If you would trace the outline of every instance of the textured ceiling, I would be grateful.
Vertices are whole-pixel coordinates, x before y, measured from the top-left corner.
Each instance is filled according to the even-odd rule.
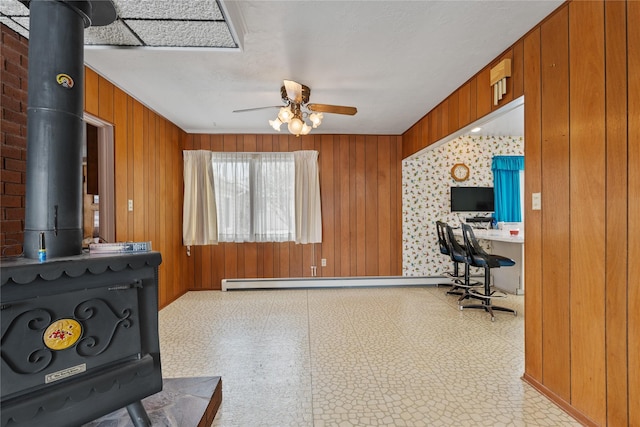
[[[562,3],[558,0],[425,1],[375,0],[338,1],[298,0],[277,1],[265,0],[216,1],[210,0],[114,0],[119,20],[107,27],[90,27],[86,32],[85,63],[157,112],[189,132],[236,133],[277,133],[266,123],[277,115],[276,108],[233,114],[236,109],[281,105],[280,88],[283,79],[291,79],[311,87],[311,102],[353,106],[359,108],[356,116],[326,114],[321,126],[311,133],[368,134],[401,134],[441,101]],[[0,0],[0,20],[28,37],[28,10],[18,0]]]

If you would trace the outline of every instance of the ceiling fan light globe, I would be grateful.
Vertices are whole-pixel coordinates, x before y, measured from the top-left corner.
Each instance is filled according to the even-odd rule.
[[[317,128],[321,123],[323,118],[323,115],[324,114],[315,112],[310,114],[309,118],[312,123],[313,128]]]
[[[312,129],[313,128],[305,123],[303,123],[302,129],[300,134],[302,135],[306,135],[309,134]]]
[[[289,122],[288,127],[289,132],[295,135],[300,135],[301,132],[303,128],[303,122],[299,118],[295,117]]]
[[[270,126],[275,130],[278,131],[282,130],[280,128],[283,122],[278,118],[274,119],[276,120],[269,120],[269,122]]]
[[[293,112],[291,110],[290,106],[286,106],[288,107],[281,107],[281,108],[278,115],[278,119],[283,123],[289,123],[290,121],[294,116]]]

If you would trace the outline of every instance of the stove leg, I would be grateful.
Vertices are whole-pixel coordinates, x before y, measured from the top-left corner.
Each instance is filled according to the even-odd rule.
[[[151,422],[140,400],[135,402],[130,404],[126,407],[133,424],[136,427],[151,427]]]

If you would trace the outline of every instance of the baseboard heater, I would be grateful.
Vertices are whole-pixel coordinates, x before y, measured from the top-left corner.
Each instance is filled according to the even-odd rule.
[[[316,288],[345,287],[367,287],[390,286],[435,286],[439,284],[450,284],[452,279],[442,276],[416,277],[386,276],[365,276],[361,277],[313,277],[291,278],[222,279],[222,291],[233,290],[260,289]]]

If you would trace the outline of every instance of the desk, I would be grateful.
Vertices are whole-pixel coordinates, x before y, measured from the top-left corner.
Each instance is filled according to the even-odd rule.
[[[495,287],[509,293],[520,295],[524,295],[524,236],[522,231],[516,236],[511,236],[508,230],[473,229],[476,238],[488,241],[490,244],[490,252],[510,258],[515,261],[515,265],[511,267],[507,267],[491,269],[492,276],[491,277],[492,282]],[[462,229],[454,229],[454,235],[462,237]]]

